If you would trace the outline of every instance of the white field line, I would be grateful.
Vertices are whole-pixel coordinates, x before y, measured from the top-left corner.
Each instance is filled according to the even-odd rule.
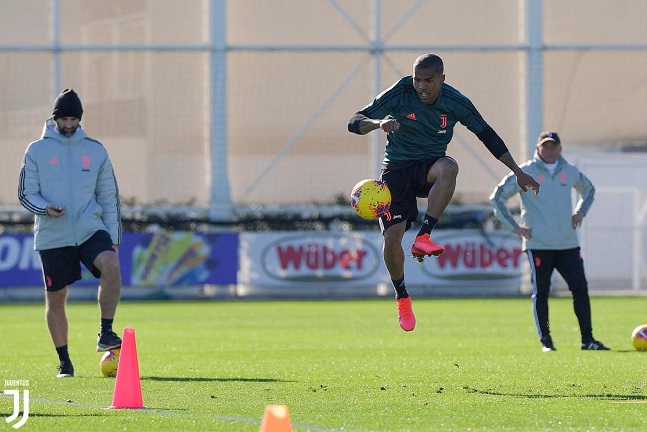
[[[262,419],[238,417],[234,416],[182,413],[168,410],[164,410],[144,408],[145,409],[132,409],[128,411],[148,413],[154,415],[176,417],[215,419],[247,423],[255,423],[260,425]],[[30,402],[37,402],[45,404],[64,405],[106,410],[111,409],[108,407],[71,401],[63,401],[38,398],[30,398]],[[331,432],[341,431],[341,429],[332,429],[316,426],[291,423],[294,429],[300,429],[312,431]],[[11,395],[0,394],[0,398],[9,399],[14,399]],[[343,430],[345,432],[353,432],[346,429]]]

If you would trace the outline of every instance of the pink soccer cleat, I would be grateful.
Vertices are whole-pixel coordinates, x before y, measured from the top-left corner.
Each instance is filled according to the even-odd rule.
[[[421,257],[434,255],[435,256],[441,255],[445,249],[441,246],[431,241],[429,234],[423,234],[416,237],[414,243],[412,247],[411,252],[414,257]]]
[[[398,307],[398,312],[399,324],[401,328],[405,331],[412,331],[415,327],[416,323],[416,319],[412,309],[411,298],[407,297],[408,298],[403,298],[397,299]]]

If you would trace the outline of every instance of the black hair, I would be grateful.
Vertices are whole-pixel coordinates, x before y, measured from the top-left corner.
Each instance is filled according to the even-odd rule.
[[[415,60],[413,67],[428,70],[437,70],[441,73],[444,73],[444,66],[443,61],[438,55],[430,53],[425,54],[421,55]]]

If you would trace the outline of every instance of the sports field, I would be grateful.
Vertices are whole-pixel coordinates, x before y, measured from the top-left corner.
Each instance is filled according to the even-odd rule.
[[[144,410],[105,410],[111,404],[115,380],[100,376],[99,354],[95,352],[98,312],[94,303],[74,303],[69,306],[70,348],[77,377],[56,380],[57,359],[44,323],[43,304],[0,304],[0,385],[9,380],[28,380],[30,415],[22,430],[63,431],[258,431],[265,407],[270,404],[287,404],[295,431],[417,431],[492,430],[647,431],[647,352],[635,352],[630,342],[631,330],[647,321],[645,298],[592,298],[594,335],[612,348],[611,352],[582,352],[570,298],[551,298],[551,325],[557,352],[543,353],[535,333],[529,299],[413,299],[419,327],[407,334],[398,328],[395,303],[392,299],[325,301],[122,302],[114,328],[135,327]],[[13,411],[13,399],[0,391],[0,416],[9,417]],[[14,430],[3,419],[0,430]]]

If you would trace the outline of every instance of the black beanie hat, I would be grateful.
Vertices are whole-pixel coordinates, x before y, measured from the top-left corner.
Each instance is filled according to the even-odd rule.
[[[65,89],[59,94],[54,103],[53,114],[54,120],[63,117],[73,117],[81,119],[83,112],[82,104],[76,92],[72,89]]]

